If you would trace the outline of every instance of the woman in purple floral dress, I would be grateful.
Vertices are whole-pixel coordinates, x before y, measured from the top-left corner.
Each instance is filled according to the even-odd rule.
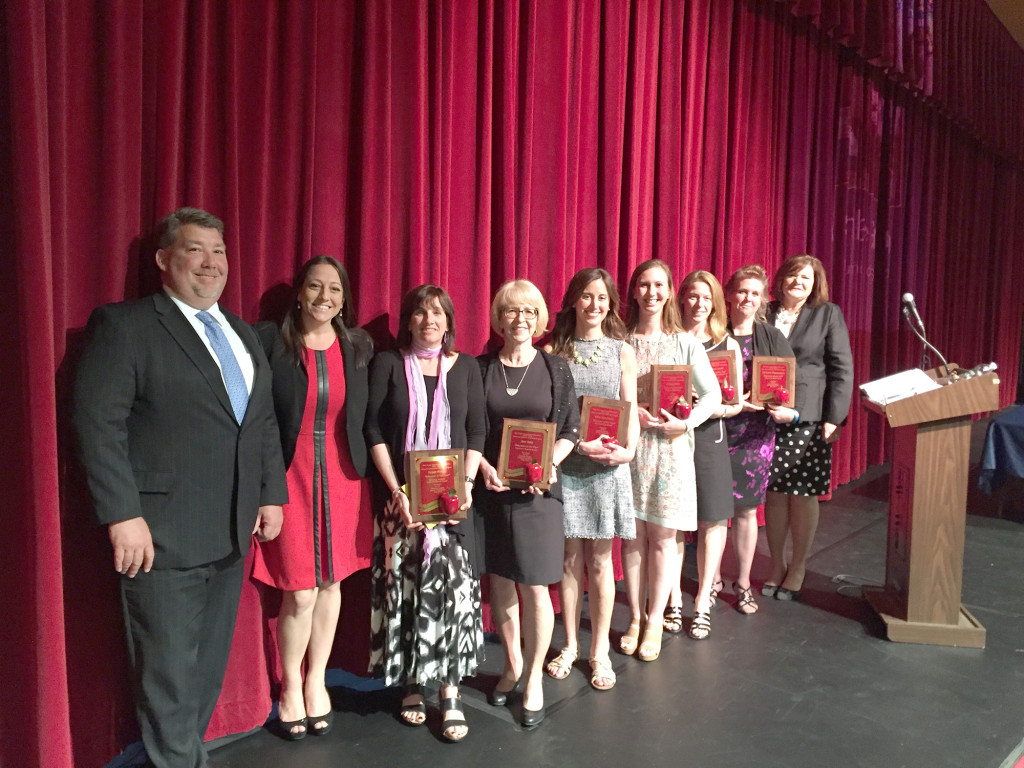
[[[750,574],[757,542],[757,507],[765,501],[775,443],[775,423],[788,423],[795,418],[795,411],[779,406],[762,406],[753,404],[745,397],[742,412],[725,420],[732,468],[735,514],[733,518],[733,534],[739,569],[734,588],[738,598],[738,610],[745,614],[755,613],[757,609],[750,583]],[[768,276],[760,265],[750,265],[737,270],[730,278],[725,287],[726,299],[730,306],[729,332],[740,345],[743,362],[743,389],[749,396],[753,355],[793,356],[792,350],[784,335],[765,321]]]

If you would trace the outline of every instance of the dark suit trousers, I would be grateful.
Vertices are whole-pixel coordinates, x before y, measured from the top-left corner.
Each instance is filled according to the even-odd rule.
[[[202,742],[220,692],[229,655],[242,584],[243,560],[235,555],[211,564],[183,569],[141,571],[132,579],[121,576],[121,595],[137,712],[142,739],[154,768],[199,768],[207,765],[206,752]]]

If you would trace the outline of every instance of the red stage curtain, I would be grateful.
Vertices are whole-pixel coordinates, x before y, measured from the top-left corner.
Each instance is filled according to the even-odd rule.
[[[223,303],[250,320],[273,315],[295,267],[315,252],[338,254],[352,272],[361,318],[382,345],[394,332],[399,297],[419,281],[439,281],[456,300],[459,347],[476,354],[489,342],[487,311],[492,290],[512,275],[534,279],[555,308],[573,271],[598,263],[624,282],[635,263],[657,254],[682,274],[700,266],[724,277],[742,264],[761,261],[770,271],[792,252],[820,255],[851,328],[858,382],[916,364],[920,350],[899,324],[898,295],[914,292],[937,345],[965,365],[994,358],[1001,366],[1004,404],[1015,390],[1024,274],[1024,59],[981,0],[950,3],[843,0],[687,0],[542,2],[537,0],[241,0],[233,3],[9,0],[0,7],[0,229],[5,245],[0,366],[7,417],[0,422],[0,465],[7,493],[0,587],[8,597],[7,630],[1,634],[0,762],[7,766],[100,766],[135,738],[108,544],[92,524],[68,428],[68,387],[88,312],[99,303],[137,297],[157,288],[150,232],[158,217],[184,203],[204,207],[225,218],[232,267]],[[250,729],[269,711],[274,607],[247,587],[229,679],[210,735]],[[882,423],[855,407],[836,455],[834,482],[845,483],[885,456]],[[354,597],[341,647],[365,648],[365,615]],[[340,662],[359,672],[363,651],[339,655]]]

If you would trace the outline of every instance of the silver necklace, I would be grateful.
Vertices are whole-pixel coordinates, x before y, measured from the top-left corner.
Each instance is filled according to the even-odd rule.
[[[533,360],[528,363],[520,380],[519,384],[515,387],[510,386],[505,369],[505,364],[499,360],[501,369],[506,386],[506,392],[511,398],[517,395],[524,381],[529,369],[532,364]]]

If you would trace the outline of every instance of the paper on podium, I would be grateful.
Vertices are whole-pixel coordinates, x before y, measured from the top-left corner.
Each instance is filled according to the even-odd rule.
[[[941,388],[939,384],[923,370],[914,368],[863,384],[859,387],[863,396],[876,405],[883,406],[902,399]]]

